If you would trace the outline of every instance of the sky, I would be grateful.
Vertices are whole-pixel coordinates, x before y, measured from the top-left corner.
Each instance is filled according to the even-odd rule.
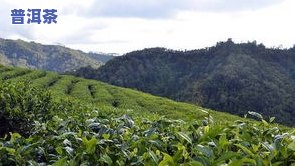
[[[33,41],[45,44],[57,44],[87,52],[91,51],[95,52],[116,53],[123,54],[128,52],[145,48],[156,47],[164,47],[177,50],[187,50],[196,49],[213,46],[220,41],[225,41],[229,38],[238,43],[257,40],[257,43],[262,43],[268,47],[281,47],[285,48],[292,47],[295,43],[295,24],[294,20],[295,16],[295,0],[58,0],[0,0],[0,37],[8,39],[20,39],[28,41]],[[11,9],[57,9],[58,13],[57,24],[35,24],[13,25],[11,22]]]

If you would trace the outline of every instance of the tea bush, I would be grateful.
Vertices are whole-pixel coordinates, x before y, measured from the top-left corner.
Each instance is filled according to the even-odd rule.
[[[6,83],[0,85],[0,105],[1,117],[9,119],[12,124],[17,123],[20,118],[25,125],[26,132],[21,128],[8,133],[0,139],[0,165],[48,165],[61,166],[68,165],[72,166],[79,165],[184,165],[202,166],[221,165],[239,166],[244,165],[294,165],[295,159],[295,138],[294,131],[287,131],[271,124],[273,118],[266,120],[259,114],[252,112],[248,113],[259,118],[260,122],[256,123],[245,120],[240,120],[227,124],[217,122],[208,114],[201,120],[193,120],[189,121],[168,119],[163,117],[150,117],[122,115],[114,114],[81,104],[64,100],[55,102],[48,91],[33,88],[23,83],[14,84]]]

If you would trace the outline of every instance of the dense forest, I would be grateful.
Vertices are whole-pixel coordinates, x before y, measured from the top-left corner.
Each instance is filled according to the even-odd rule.
[[[70,49],[63,46],[53,45],[43,45],[38,43],[32,42],[27,42],[20,40],[9,40],[0,38],[0,64],[13,66],[24,67],[34,69],[41,69],[51,71],[61,72],[72,71],[80,68],[86,66],[90,66],[93,68],[97,68],[99,67],[109,60],[114,57],[111,55],[100,53],[101,54],[91,53],[85,53],[81,51],[77,50]]]
[[[178,51],[161,48],[151,48],[132,52],[120,57],[114,58],[99,69],[92,69],[89,67],[82,68],[75,73],[75,75],[99,80],[116,85],[136,89],[153,94],[170,98],[175,100],[198,104],[202,106],[243,116],[249,111],[253,111],[261,113],[265,116],[275,116],[278,123],[295,126],[295,48],[286,49],[270,48],[266,48],[263,44],[259,44],[252,42],[236,44],[230,39],[227,41],[218,43],[212,47],[197,50],[187,51]]]

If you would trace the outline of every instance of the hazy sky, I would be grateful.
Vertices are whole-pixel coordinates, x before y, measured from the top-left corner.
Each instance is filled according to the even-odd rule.
[[[217,41],[223,41],[232,38],[236,42],[243,42],[256,40],[258,43],[262,42],[269,47],[276,46],[290,47],[295,44],[295,25],[294,21],[295,15],[295,0],[53,0],[0,0],[0,37],[12,39],[21,39],[39,42],[46,44],[53,44],[60,43],[65,46],[86,51],[104,52],[113,53],[123,53],[148,47],[164,47],[176,49],[195,49],[214,45]],[[58,23],[54,25],[11,25],[11,9],[29,9],[27,8],[54,9],[58,9]]]

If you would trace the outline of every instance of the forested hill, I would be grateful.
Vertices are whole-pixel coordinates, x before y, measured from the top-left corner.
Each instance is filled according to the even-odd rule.
[[[256,42],[252,42],[236,44],[230,40],[218,43],[213,47],[190,51],[176,51],[163,48],[154,48],[131,52],[121,57],[115,58],[102,67],[96,70],[88,68],[83,68],[76,72],[77,75],[100,80],[116,85],[136,89],[156,95],[168,97],[175,100],[199,104],[206,107],[239,115],[243,115],[250,111],[260,112],[265,116],[275,116],[279,122],[289,125],[295,125],[295,48],[285,49],[266,48],[261,44],[257,45]]]
[[[0,64],[5,65],[15,66],[36,69],[40,69],[52,71],[61,72],[71,71],[86,66],[90,66],[93,68],[97,68],[99,67],[109,60],[113,58],[113,56],[105,54],[85,53],[81,51],[70,49],[63,46],[53,45],[44,45],[33,42],[27,42],[20,40],[8,40],[0,38]]]

